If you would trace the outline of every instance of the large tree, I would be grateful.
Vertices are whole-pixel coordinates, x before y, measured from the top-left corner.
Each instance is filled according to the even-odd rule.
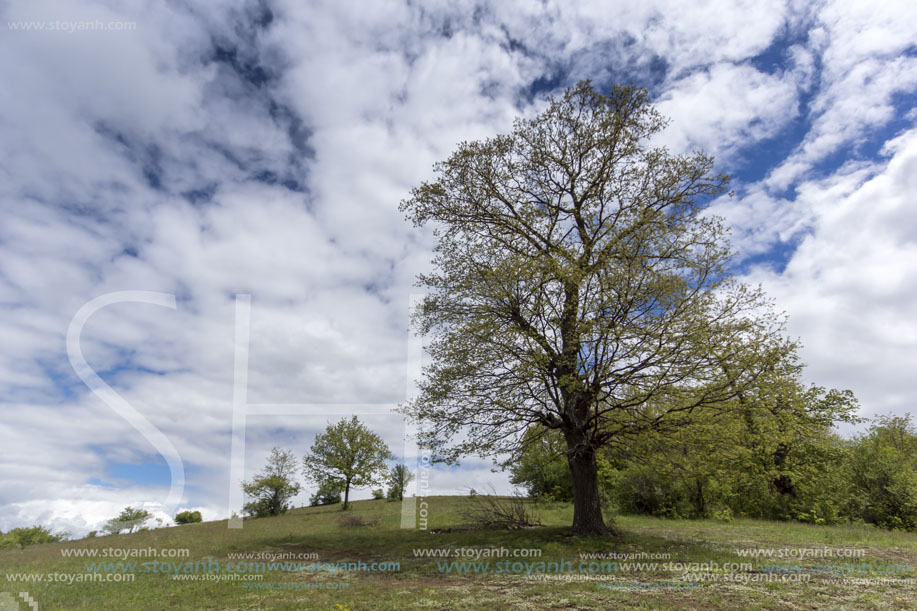
[[[724,403],[751,387],[785,347],[779,336],[782,323],[771,311],[761,292],[737,283],[729,274],[730,252],[720,220],[703,212],[707,204],[726,190],[728,177],[713,172],[713,159],[705,154],[675,155],[647,143],[665,127],[665,120],[651,107],[646,90],[623,86],[602,95],[584,81],[554,99],[534,118],[517,120],[511,133],[463,144],[445,161],[434,165],[436,179],[416,187],[400,207],[416,226],[431,224],[436,241],[433,271],[418,278],[428,293],[414,316],[421,333],[430,334],[431,365],[425,369],[418,397],[405,406],[406,412],[426,425],[421,443],[433,449],[438,460],[453,462],[464,453],[486,456],[515,451],[531,423],[562,431],[574,488],[574,534],[607,534],[598,495],[596,451],[608,442],[649,430],[674,430],[695,408]]]
[[[362,487],[380,484],[386,471],[386,462],[391,456],[391,452],[382,439],[353,416],[350,420],[343,419],[335,424],[329,425],[324,434],[317,435],[309,454],[304,458],[303,465],[305,475],[311,481],[319,485],[335,485],[344,492],[344,501],[342,509],[347,510],[349,502],[349,492],[352,487]]]

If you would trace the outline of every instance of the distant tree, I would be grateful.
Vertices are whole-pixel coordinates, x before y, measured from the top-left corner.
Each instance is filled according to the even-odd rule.
[[[138,529],[148,520],[152,518],[152,514],[146,510],[139,508],[135,508],[128,506],[115,518],[111,519],[103,525],[103,531],[113,534],[117,534],[126,529],[130,533]]]
[[[180,525],[182,524],[197,523],[202,522],[202,514],[198,511],[185,511],[177,514],[174,519],[175,523]]]
[[[296,473],[297,461],[295,455],[290,451],[274,447],[266,465],[261,472],[250,481],[241,483],[245,494],[253,499],[244,505],[243,510],[249,515],[257,517],[276,516],[285,512],[290,508],[289,501],[300,492],[301,486],[296,480]]]
[[[344,419],[335,424],[328,426],[325,433],[317,435],[309,454],[304,458],[303,465],[305,476],[311,481],[318,483],[331,481],[339,484],[344,493],[343,509],[347,509],[349,502],[349,494],[351,487],[363,487],[381,484],[381,476],[386,470],[386,460],[391,457],[391,452],[381,438],[366,427],[354,416],[350,420]]]
[[[14,528],[4,534],[0,531],[0,548],[26,547],[32,545],[64,541],[69,539],[70,533],[66,532],[56,533],[52,533],[51,530],[43,526],[38,525],[24,528]]]
[[[327,481],[319,484],[318,490],[310,498],[310,506],[318,506],[336,504],[341,502],[341,488],[339,483],[334,481]]]
[[[379,489],[373,489],[371,492],[372,496],[374,500],[381,500],[385,498],[385,493],[382,488],[377,488]]]
[[[408,485],[414,478],[414,476],[405,464],[398,464],[391,468],[388,474],[388,480],[389,486],[387,495],[389,499],[399,501],[403,500],[404,492]]]

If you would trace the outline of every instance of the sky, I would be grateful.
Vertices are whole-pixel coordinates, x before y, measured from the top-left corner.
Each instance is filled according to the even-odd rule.
[[[855,391],[865,416],[905,413],[917,404],[917,321],[917,3],[904,1],[802,0],[593,2],[298,1],[116,2],[9,0],[0,9],[0,243],[0,529],[40,524],[82,535],[129,505],[146,507],[165,519],[177,509],[201,510],[205,519],[226,518],[237,482],[230,472],[234,391],[239,379],[234,359],[237,295],[251,295],[247,403],[308,405],[301,415],[250,415],[244,429],[244,478],[258,471],[274,444],[304,455],[317,432],[350,413],[347,404],[378,404],[363,420],[404,458],[404,423],[390,409],[411,391],[408,310],[416,274],[429,269],[433,236],[405,221],[397,206],[460,142],[506,133],[515,117],[533,117],[551,95],[584,78],[605,89],[615,82],[643,85],[671,124],[656,142],[678,153],[701,149],[716,156],[718,170],[732,174],[735,195],[711,206],[731,228],[737,274],[762,287],[789,318],[788,334],[799,339],[808,382]],[[174,308],[145,301],[113,302],[85,319],[79,347],[90,369],[111,388],[108,403],[85,383],[68,358],[67,331],[79,310],[95,298],[119,291],[148,291],[174,296]],[[485,460],[470,458],[461,467],[438,469],[430,477],[430,494],[458,494],[487,482],[505,492],[508,478]],[[165,505],[171,482],[168,447],[180,459],[186,480],[176,506]],[[310,487],[295,502],[307,503]]]

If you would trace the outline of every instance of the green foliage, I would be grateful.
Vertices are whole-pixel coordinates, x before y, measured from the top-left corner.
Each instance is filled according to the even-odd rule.
[[[432,335],[429,350],[432,359],[416,397],[403,410],[426,425],[420,442],[447,463],[467,454],[515,453],[532,424],[561,431],[575,492],[574,531],[588,536],[607,533],[599,507],[597,450],[647,432],[667,433],[682,427],[696,409],[728,405],[756,384],[791,345],[781,338],[783,320],[770,309],[761,291],[744,286],[729,274],[730,251],[721,221],[703,212],[708,203],[726,190],[728,177],[713,172],[713,159],[701,153],[678,156],[649,144],[667,123],[650,105],[648,92],[634,87],[615,87],[605,96],[584,81],[549,101],[545,110],[535,118],[515,121],[512,133],[463,144],[445,161],[433,166],[437,178],[414,189],[400,207],[415,225],[433,225],[437,239],[433,272],[418,277],[427,294],[414,316],[421,333]],[[527,482],[541,476],[528,473],[519,476]]]
[[[297,463],[295,455],[290,451],[274,447],[266,465],[261,472],[250,481],[242,482],[242,489],[252,500],[244,505],[243,509],[248,515],[256,517],[276,516],[286,512],[290,507],[289,502],[302,488],[295,478]]]
[[[381,500],[385,499],[385,492],[380,488],[376,489],[371,490],[372,498],[375,500]]]
[[[148,511],[144,509],[128,506],[116,517],[106,522],[103,526],[103,531],[113,534],[119,534],[123,529],[130,533],[141,527],[147,521],[152,518],[152,514]]]
[[[310,506],[317,506],[328,505],[341,503],[342,499],[341,494],[342,489],[339,483],[335,481],[328,480],[320,483],[318,489],[310,498]]]
[[[55,542],[65,541],[69,539],[70,533],[66,532],[52,533],[51,530],[43,526],[37,525],[32,527],[18,528],[14,528],[4,534],[0,531],[0,549],[5,548],[21,548],[33,545]]]
[[[175,523],[180,525],[184,524],[197,523],[202,522],[202,514],[198,511],[184,511],[177,514],[174,519]]]
[[[876,419],[866,434],[857,439],[850,456],[850,471],[852,490],[851,511],[866,522],[889,528],[917,530],[917,434],[909,414],[903,417],[883,416]]]
[[[409,484],[414,478],[414,476],[405,464],[398,464],[391,468],[388,474],[388,486],[387,497],[391,500],[403,501],[404,492]]]
[[[525,433],[520,450],[509,462],[512,484],[523,486],[530,498],[547,502],[556,501],[569,502],[573,500],[573,484],[566,458],[566,447],[560,431],[548,429],[538,425],[533,425]]]
[[[343,510],[348,508],[350,487],[362,487],[382,484],[382,475],[386,472],[386,461],[391,457],[391,453],[382,439],[353,416],[350,420],[344,419],[334,424],[330,424],[324,433],[317,435],[308,455],[303,459],[303,467],[306,478],[320,485],[326,482],[333,482],[339,485],[344,494]]]
[[[850,392],[804,386],[799,380],[801,370],[792,350],[770,374],[730,404],[698,409],[676,429],[667,431],[649,431],[629,439],[627,443],[610,444],[600,452],[597,463],[600,488],[605,502],[622,512],[672,518],[713,518],[726,521],[742,516],[826,524],[863,521],[890,528],[914,528],[917,462],[917,439],[908,417],[879,419],[866,435],[848,442],[831,431],[832,423],[860,421],[854,415],[858,403]],[[513,482],[525,486],[532,497],[550,498],[550,486],[571,489],[571,477],[557,432],[534,426],[525,434],[526,448],[508,462]]]

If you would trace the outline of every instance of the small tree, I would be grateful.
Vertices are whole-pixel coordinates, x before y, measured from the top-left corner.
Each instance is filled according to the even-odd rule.
[[[175,523],[180,525],[185,524],[194,523],[198,523],[202,522],[202,514],[198,511],[184,511],[177,514],[174,519]]]
[[[296,461],[295,455],[291,452],[274,447],[264,469],[250,481],[242,483],[243,492],[254,500],[245,504],[243,510],[250,515],[255,517],[276,516],[286,512],[289,508],[289,500],[300,492],[301,486],[295,481]]]
[[[388,480],[389,486],[387,495],[389,499],[399,501],[403,500],[404,492],[407,486],[414,478],[414,476],[405,464],[398,464],[391,468],[388,475]]]
[[[380,484],[380,476],[386,469],[385,461],[391,457],[389,449],[380,437],[368,429],[354,416],[350,420],[344,419],[333,425],[329,425],[324,434],[317,435],[310,452],[303,460],[304,475],[311,481],[321,484],[329,481],[339,483],[344,493],[344,510],[349,506],[349,492],[351,487],[362,487]]]
[[[341,492],[340,483],[333,481],[321,482],[315,494],[310,497],[310,506],[318,506],[336,504],[341,502]]]
[[[130,533],[138,529],[147,521],[152,518],[152,514],[148,511],[144,509],[128,506],[115,518],[111,519],[103,525],[103,531],[113,534],[117,534],[126,529]]]

